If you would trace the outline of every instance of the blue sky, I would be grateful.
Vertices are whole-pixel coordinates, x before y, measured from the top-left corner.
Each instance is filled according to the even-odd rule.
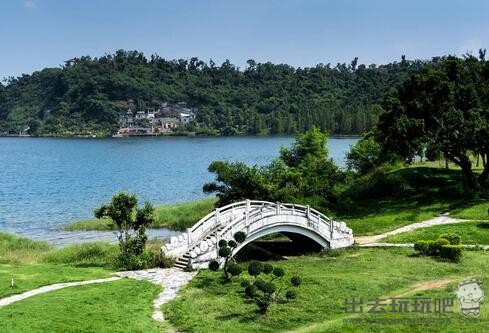
[[[0,5],[0,78],[28,73],[47,67],[58,67],[64,60],[81,55],[99,56],[118,49],[139,50],[148,55],[156,53],[165,58],[188,58],[196,56],[207,61],[211,58],[218,64],[227,58],[241,67],[245,67],[246,60],[252,58],[258,61],[269,61],[303,67],[323,63],[349,62],[357,55],[360,63],[384,63],[398,60],[403,53],[409,58],[430,58],[436,55],[457,54],[489,47],[489,1],[451,0],[398,1],[394,0],[242,0],[200,0],[137,0],[1,0]]]

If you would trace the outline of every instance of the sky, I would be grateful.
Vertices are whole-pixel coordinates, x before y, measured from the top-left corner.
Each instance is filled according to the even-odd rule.
[[[484,0],[303,0],[111,0],[0,0],[0,78],[28,74],[46,67],[59,67],[68,59],[85,55],[96,57],[121,49],[142,51],[148,56],[155,53],[164,58],[171,59],[198,57],[206,61],[212,59],[218,64],[227,59],[241,68],[246,68],[246,60],[251,59],[261,62],[285,63],[298,67],[314,66],[319,63],[348,63],[355,57],[359,57],[359,63],[378,64],[398,61],[403,53],[409,59],[428,59],[434,56],[450,54],[478,53],[479,48],[489,48],[489,1]]]

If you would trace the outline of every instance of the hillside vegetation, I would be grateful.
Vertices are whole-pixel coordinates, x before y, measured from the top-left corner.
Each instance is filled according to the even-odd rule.
[[[387,91],[404,80],[411,74],[420,70],[426,62],[422,61],[408,61],[403,57],[401,61],[379,66],[358,64],[357,58],[349,64],[322,64],[309,68],[297,68],[284,64],[258,63],[249,59],[246,68],[241,69],[227,61],[217,66],[212,60],[207,63],[197,58],[173,60],[166,60],[154,54],[149,59],[139,52],[119,50],[114,54],[108,54],[98,58],[82,57],[61,68],[49,68],[16,78],[9,78],[4,85],[0,84],[0,133],[17,133],[29,127],[29,134],[40,135],[108,134],[117,131],[120,112],[124,111],[128,100],[132,100],[137,108],[156,107],[163,102],[186,102],[189,106],[198,108],[197,119],[187,130],[225,135],[244,134],[287,134],[302,131],[314,125],[333,134],[355,134],[364,132],[375,124],[382,100]]]

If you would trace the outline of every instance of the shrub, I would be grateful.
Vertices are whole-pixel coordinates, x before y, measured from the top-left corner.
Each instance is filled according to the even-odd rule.
[[[263,265],[263,273],[268,274],[269,274],[274,270],[273,265],[267,263]]]
[[[461,260],[462,254],[462,247],[458,245],[442,245],[440,251],[440,257],[444,259],[446,259],[453,262],[458,262]]]
[[[441,247],[445,245],[449,245],[450,244],[449,241],[443,238],[442,238],[435,241],[431,241],[429,245],[429,255],[432,256],[439,256],[440,254]]]
[[[268,282],[263,285],[263,292],[269,294],[273,294],[277,289],[276,285],[272,282]]]
[[[231,248],[227,247],[229,246],[224,246],[219,249],[218,253],[220,257],[228,257],[231,253]]]
[[[246,238],[246,233],[245,233],[241,231],[234,233],[234,238],[236,242],[240,243],[244,242],[244,241]]]
[[[298,287],[302,282],[301,278],[297,276],[293,276],[291,279],[291,283],[294,287]]]
[[[239,276],[237,275],[241,274],[242,270],[241,266],[235,263],[230,263],[228,266],[227,270],[230,275],[233,276]]]
[[[420,241],[416,241],[414,245],[414,249],[419,252],[420,255],[425,256],[429,255],[429,247],[432,242],[433,241],[429,241],[421,240]]]
[[[249,281],[247,280],[243,280],[240,282],[240,286],[244,288],[249,287],[247,286],[251,285]]]
[[[270,305],[275,302],[282,304],[289,300],[295,299],[296,295],[295,291],[288,289],[301,285],[301,279],[294,275],[290,280],[289,286],[284,285],[282,277],[285,275],[285,271],[280,267],[274,267],[268,263],[264,265],[260,262],[254,261],[249,264],[248,268],[249,274],[255,277],[254,285],[249,285],[245,282],[240,285],[245,288],[244,292],[247,298],[254,298],[254,299],[260,313],[266,314]],[[268,276],[267,281],[258,276],[262,273],[266,274],[270,274],[270,271],[273,275],[272,277]],[[285,295],[281,296],[281,291],[285,291]]]
[[[273,270],[273,275],[277,277],[283,277],[285,273],[283,269],[280,267],[275,267]]]
[[[264,267],[262,263],[257,261],[252,261],[248,266],[248,273],[252,276],[257,276],[262,272],[263,272]]]
[[[209,269],[213,271],[215,271],[219,270],[220,266],[219,262],[215,260],[214,260],[209,263]]]
[[[163,253],[161,251],[153,252],[148,251],[148,263],[147,267],[169,268],[173,266],[175,262],[175,258],[168,256],[167,256]]]
[[[445,239],[449,241],[450,245],[459,245],[461,241],[461,237],[458,234],[454,233],[448,233],[440,235],[439,239]]]
[[[250,298],[252,298],[256,296],[258,291],[258,287],[257,289],[256,285],[250,285],[246,287],[245,288],[245,295]]]
[[[122,268],[131,270],[136,269],[146,268],[151,260],[150,256],[145,249],[147,239],[146,230],[154,221],[154,207],[148,202],[142,207],[138,207],[138,201],[135,195],[122,192],[114,195],[110,203],[101,205],[94,213],[96,218],[110,218],[117,225],[120,254],[116,261],[117,265]]]
[[[257,290],[263,291],[265,289],[265,285],[266,283],[263,279],[259,278],[257,278],[254,283],[254,285],[259,289]]]
[[[241,266],[237,265],[233,257],[232,259],[233,254],[233,250],[238,246],[238,242],[233,240],[227,241],[222,239],[218,242],[219,248],[218,253],[219,257],[224,258],[223,268],[224,276],[227,281],[231,281],[232,277],[241,274],[242,270]],[[218,269],[219,267],[214,264],[213,268]],[[236,238],[241,239],[240,236]],[[243,236],[246,237],[246,235]]]
[[[290,300],[291,299],[295,299],[296,297],[296,292],[293,290],[288,290],[285,295],[286,298]]]

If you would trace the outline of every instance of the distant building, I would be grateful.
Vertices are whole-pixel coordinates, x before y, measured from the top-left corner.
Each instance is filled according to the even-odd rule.
[[[188,113],[180,112],[178,115],[179,118],[181,123],[186,124],[187,124],[193,121],[195,117],[196,116],[192,113]]]

